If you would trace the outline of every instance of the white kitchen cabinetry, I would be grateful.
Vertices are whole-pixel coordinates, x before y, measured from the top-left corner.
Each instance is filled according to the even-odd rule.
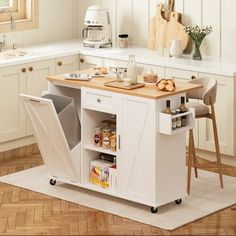
[[[22,66],[14,66],[10,67],[0,69],[0,127],[0,143],[19,138],[26,136],[26,119],[24,111],[19,99],[18,94],[21,93],[26,93],[26,73],[22,73]]]
[[[76,71],[79,69],[79,55],[71,55],[73,56],[60,57],[55,59],[55,73],[58,74],[62,74],[71,72]]]
[[[99,57],[89,56],[84,55],[80,55],[79,65],[79,69],[81,70],[92,69],[96,66],[102,66],[103,64],[103,58]]]
[[[43,91],[47,90],[48,86],[47,76],[55,74],[54,65],[54,61],[52,60],[44,60],[46,61],[41,61],[32,63],[25,65],[26,71],[27,71],[26,75],[27,79],[27,89],[26,94],[34,96],[38,96],[40,97]],[[27,136],[32,135],[33,135],[33,132],[30,124],[27,121]]]
[[[0,143],[5,142],[32,135],[32,131],[30,126],[26,119],[24,111],[22,110],[22,106],[19,99],[19,93],[29,94],[35,96],[41,96],[42,91],[47,89],[48,84],[46,78],[48,75],[52,75],[55,73],[53,60],[47,60],[43,61],[37,62],[16,66],[8,67],[4,69],[0,69],[1,98],[0,105],[1,118],[0,119]]]
[[[177,102],[183,94],[173,96],[158,100],[139,97],[87,88],[82,88],[82,129],[81,182],[81,186],[93,190],[123,198],[155,207],[159,206],[186,196],[185,153],[185,131],[174,135],[167,135],[159,133],[159,113],[164,109],[166,99],[170,99],[173,106],[177,106]],[[116,156],[116,160],[117,166],[116,170],[117,174],[116,185],[114,189],[104,189],[89,182],[91,161],[98,159],[100,153],[108,153]],[[115,116],[116,122],[117,152],[112,152],[106,149],[94,147],[93,140],[95,128],[101,126],[101,121],[109,119]],[[166,143],[171,143],[174,145],[170,148],[166,148]]]
[[[235,112],[234,95],[235,97],[234,90],[235,90],[234,85],[234,77],[227,77],[211,74],[199,73],[199,77],[208,78],[213,78],[217,80],[217,94],[215,106],[216,114],[216,118],[219,138],[220,148],[220,152],[224,154],[231,155],[235,155],[235,147],[234,142],[235,138]],[[211,151],[215,151],[215,146],[211,120],[205,118],[203,119],[199,119],[199,138],[199,148],[205,150]]]

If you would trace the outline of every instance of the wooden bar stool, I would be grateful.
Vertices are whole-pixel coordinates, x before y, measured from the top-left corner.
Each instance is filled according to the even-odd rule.
[[[220,181],[221,188],[223,188],[223,180],[221,164],[221,158],[219,144],[218,134],[216,122],[215,112],[214,105],[216,101],[217,85],[216,80],[212,79],[204,78],[198,78],[190,81],[190,83],[200,84],[204,87],[194,91],[192,91],[187,93],[187,99],[198,99],[203,101],[203,104],[196,103],[192,102],[187,102],[186,105],[189,108],[195,108],[195,119],[206,118],[211,119],[213,127],[216,155],[217,159],[216,164],[217,164]],[[190,195],[191,175],[191,168],[194,167],[195,173],[195,177],[198,178],[197,167],[201,167],[197,163],[195,151],[193,131],[192,128],[189,132],[189,137],[188,160],[188,166],[187,187],[187,191]],[[213,162],[203,166],[212,167]]]

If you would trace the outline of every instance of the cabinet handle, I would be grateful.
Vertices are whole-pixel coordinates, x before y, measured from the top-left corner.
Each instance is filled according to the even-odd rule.
[[[32,71],[34,70],[33,67],[29,67],[29,71],[33,72]]]
[[[22,70],[22,73],[26,73],[26,68],[22,68],[21,72]]]
[[[100,103],[102,102],[101,98],[97,98],[97,102]]]
[[[80,59],[80,63],[84,63],[85,60],[82,58]]]
[[[192,75],[194,76],[191,76],[192,81],[193,80],[196,79],[196,76]]]
[[[60,61],[58,62],[58,66],[62,66],[63,63]]]

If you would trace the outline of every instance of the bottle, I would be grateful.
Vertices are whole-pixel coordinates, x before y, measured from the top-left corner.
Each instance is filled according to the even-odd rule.
[[[127,74],[128,78],[132,79],[131,80],[131,84],[137,84],[137,77],[136,66],[135,55],[129,55],[129,60],[127,68]]]
[[[101,127],[97,127],[96,129],[95,127],[94,141],[94,145],[97,147],[101,147],[102,145],[101,141],[103,140],[101,140],[102,136],[101,138],[102,132],[102,128]]]
[[[181,119],[181,117],[177,117],[176,126],[176,128],[181,128],[182,124]],[[177,109],[176,111],[176,115],[180,114],[180,109]]]
[[[166,100],[166,107],[164,111],[164,113],[168,114],[172,114],[172,112],[170,108],[170,100]]]
[[[176,130],[177,126],[177,118],[172,118],[172,130]],[[172,111],[172,116],[175,116],[176,115],[176,111]]]
[[[183,96],[181,96],[181,104],[179,108],[180,112],[180,113],[184,113],[188,111],[188,109],[185,105],[185,97]],[[187,117],[185,116],[181,116],[181,127],[185,127],[187,124]]]

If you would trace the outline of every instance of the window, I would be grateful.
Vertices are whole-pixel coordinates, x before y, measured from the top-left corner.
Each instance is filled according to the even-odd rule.
[[[0,9],[4,8],[8,8],[12,7],[12,1],[8,0],[0,0]]]
[[[38,0],[0,0],[0,32],[7,32],[13,30],[22,30],[26,29],[35,28],[38,26]],[[14,22],[14,29],[12,26],[12,18]]]

